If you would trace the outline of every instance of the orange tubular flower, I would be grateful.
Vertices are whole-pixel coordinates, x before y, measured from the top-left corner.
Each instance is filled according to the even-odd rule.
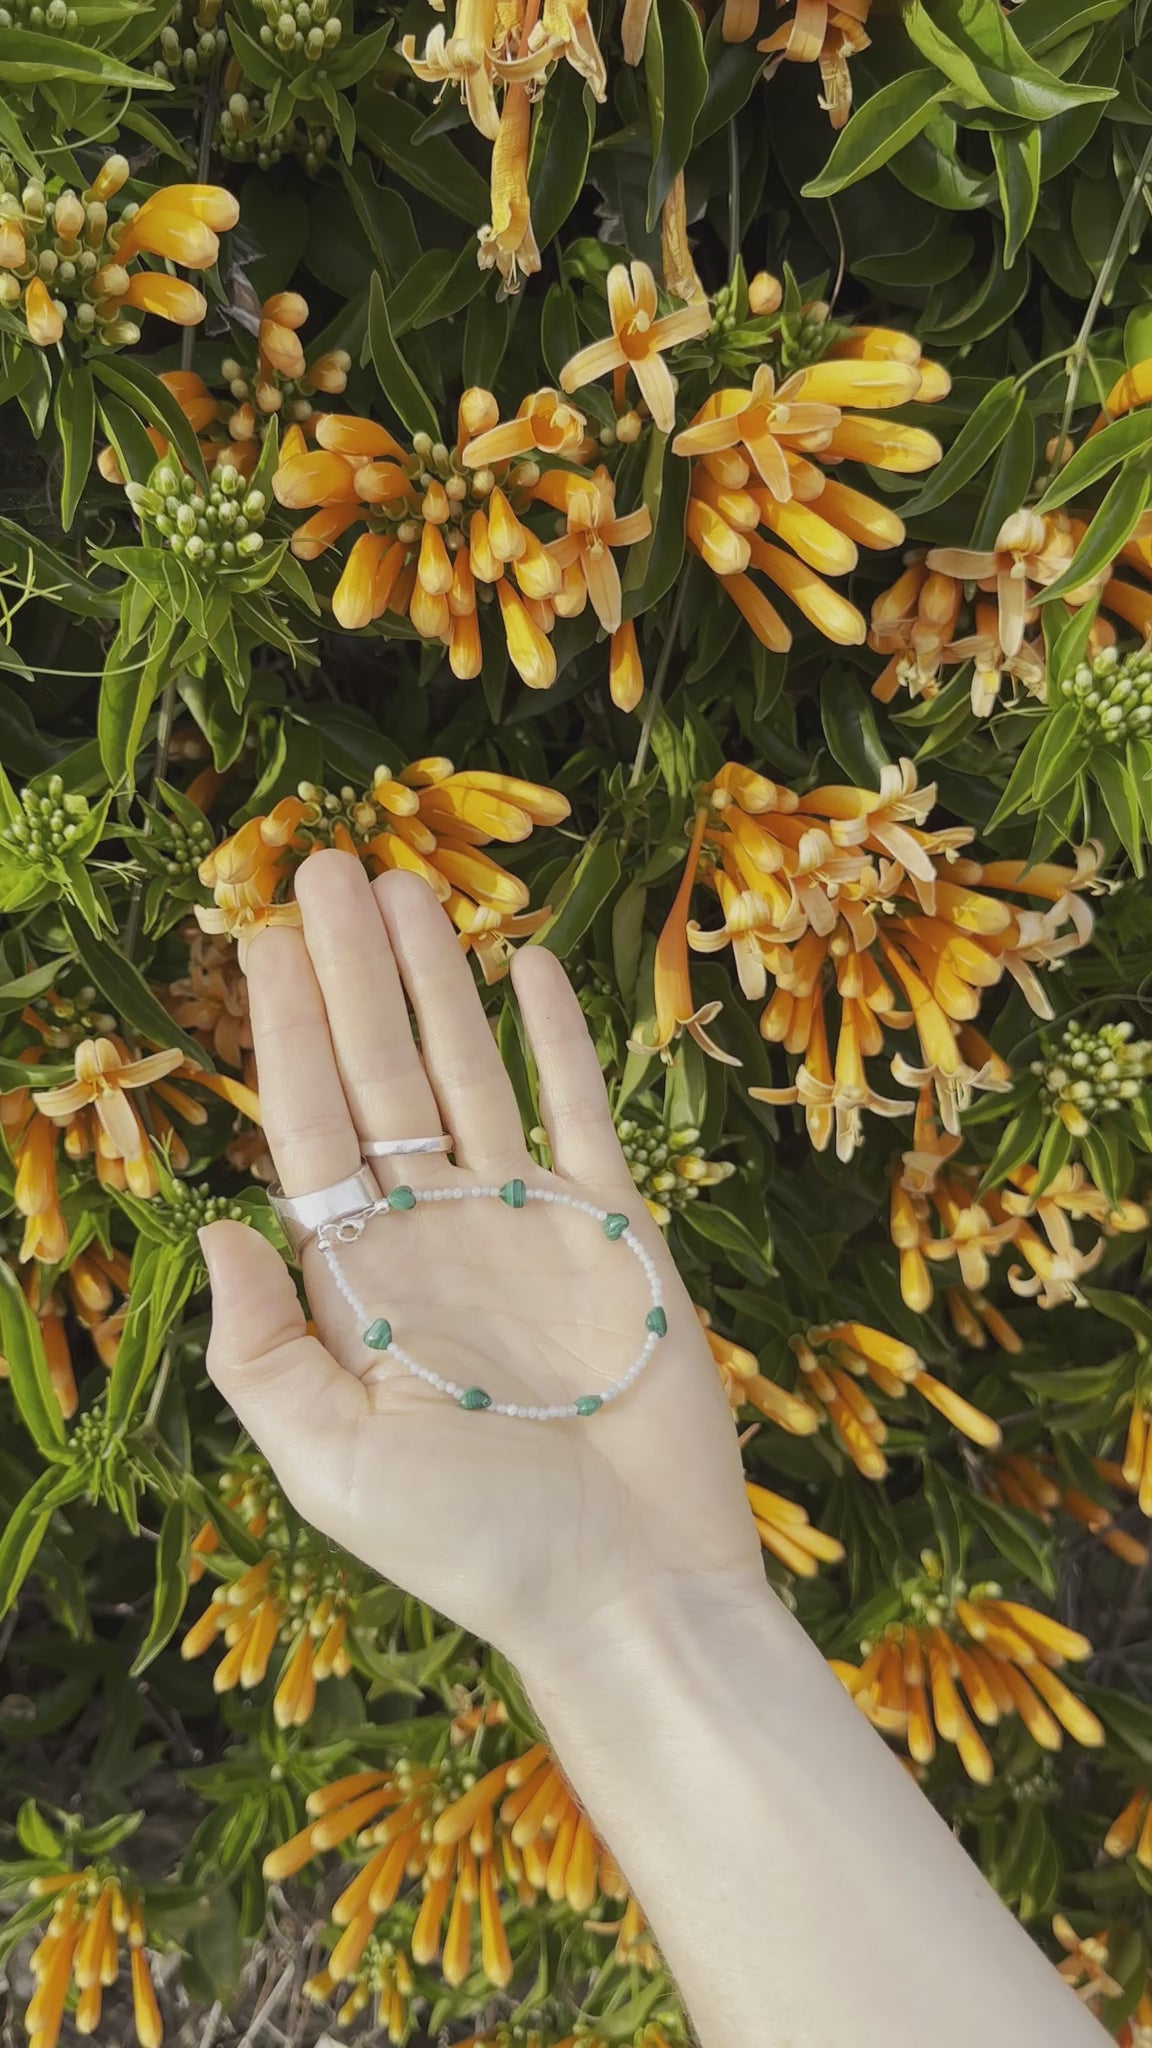
[[[501,1895],[529,1907],[541,1893],[585,1917],[598,1898],[626,1902],[619,1936],[633,1942],[643,1923],[613,1859],[601,1845],[547,1749],[539,1743],[459,1789],[460,1765],[452,1753],[437,1767],[402,1765],[393,1770],[358,1770],[309,1795],[307,1826],[264,1859],[264,1872],[271,1880],[283,1879],[338,1844],[351,1842],[368,1856],[335,1903],[331,1917],[340,1933],[327,1968],[334,1984],[351,1976],[381,1917],[390,1911],[407,1877],[419,1880],[423,1895],[411,1939],[412,1960],[425,1967],[439,1959],[441,1974],[450,1985],[460,1985],[473,1969],[473,1905],[479,1901],[480,1966],[489,1983],[503,1989],[512,1977],[512,1963],[502,1917]]]
[[[802,1395],[789,1391],[761,1374],[754,1354],[716,1331],[707,1312],[696,1304],[696,1313],[704,1329],[709,1348],[734,1413],[747,1404],[753,1407],[765,1418],[792,1435],[810,1435],[819,1427],[820,1417],[813,1405]]]
[[[1101,1722],[1056,1674],[1066,1661],[1079,1661],[1092,1654],[1088,1639],[1029,1607],[1000,1597],[997,1588],[957,1590],[949,1600],[935,1587],[916,1597],[920,1618],[890,1623],[879,1639],[867,1645],[861,1666],[834,1661],[833,1668],[865,1716],[882,1732],[905,1741],[914,1763],[924,1765],[934,1758],[938,1739],[955,1745],[965,1771],[976,1783],[988,1783],[993,1775],[993,1759],[975,1724],[991,1727],[1016,1713],[1041,1749],[1060,1750],[1065,1733],[1085,1747],[1099,1747],[1105,1739]]]
[[[849,1323],[809,1330],[805,1336],[789,1340],[808,1393],[823,1405],[833,1430],[850,1459],[865,1478],[881,1480],[889,1470],[882,1448],[888,1433],[885,1423],[858,1383],[866,1377],[887,1400],[903,1400],[910,1386],[964,1435],[987,1449],[1000,1446],[1001,1430],[993,1420],[928,1373],[914,1348],[864,1324]]]
[[[136,2037],[141,2048],[161,2048],[162,2024],[145,1952],[146,1935],[140,1898],[127,1891],[120,1878],[90,1867],[34,1878],[28,1888],[32,1897],[51,1901],[51,1914],[46,1931],[30,1961],[35,1987],[25,2013],[25,2025],[36,2048],[56,2048],[70,1989],[76,1991],[75,2022],[78,2032],[89,2036],[99,2027],[104,1990],[116,1983],[119,1974],[121,1938],[127,1937]]]
[[[625,712],[635,710],[643,695],[644,679],[634,623],[630,620],[619,625],[611,636],[609,675],[610,694],[615,705]]]
[[[257,931],[269,925],[297,925],[301,921],[298,905],[285,899],[290,873],[306,844],[298,831],[307,807],[299,797],[282,799],[269,815],[248,820],[237,832],[210,853],[200,865],[199,880],[214,893],[215,903],[211,909],[196,905],[196,918],[203,932],[236,938],[242,968],[247,948]]]
[[[1046,587],[1065,570],[1075,550],[1075,541],[1069,523],[1024,510],[1013,514],[1003,522],[991,551],[945,548],[929,550],[926,567],[957,579],[974,581],[983,590],[995,593],[997,602],[997,627],[999,644],[1005,657],[1017,656],[1022,645],[1033,587]]]
[[[491,221],[478,231],[478,260],[482,269],[497,267],[508,291],[518,290],[523,278],[540,270],[540,254],[532,228],[527,176],[531,118],[531,105],[527,86],[517,83],[507,85],[493,149],[491,173]]]
[[[834,129],[842,129],[850,116],[853,95],[848,60],[870,46],[865,27],[872,0],[795,0],[794,18],[757,44],[757,48],[774,60],[765,68],[768,76],[781,61],[819,63],[823,88],[821,103]],[[758,14],[756,0],[726,0],[722,34],[726,41],[744,40],[754,32]]]
[[[762,1545],[795,1575],[809,1578],[817,1575],[821,1563],[840,1562],[845,1554],[841,1543],[810,1524],[806,1510],[800,1505],[752,1481],[745,1481],[745,1490]]]
[[[25,290],[23,304],[29,339],[38,346],[46,348],[53,346],[60,341],[64,330],[64,316],[60,304],[52,299],[43,280],[38,275],[30,281]]]
[[[623,384],[628,369],[632,369],[657,429],[667,435],[675,425],[675,385],[662,356],[663,351],[705,334],[713,322],[708,304],[693,304],[658,319],[656,281],[648,264],[634,261],[630,273],[624,265],[613,265],[607,280],[608,307],[612,330],[610,337],[579,350],[560,370],[560,385],[568,393],[611,372],[618,373],[617,404],[623,404]]]
[[[235,226],[239,216],[239,204],[232,194],[217,185],[175,184],[154,192],[132,216],[117,246],[117,259],[122,265],[140,251],[156,254],[198,269],[210,267],[218,256],[218,234]]]
[[[651,527],[647,507],[617,516],[612,479],[602,465],[593,474],[534,460],[534,452],[569,460],[588,449],[584,416],[545,389],[525,400],[515,421],[500,423],[493,394],[474,387],[461,396],[454,448],[418,435],[410,452],[374,422],[327,414],[316,422],[317,448],[310,450],[293,428],[286,437],[272,487],[280,503],[292,509],[317,508],[292,536],[293,552],[311,560],[360,520],[368,527],[353,544],[333,597],[333,613],[347,629],[361,628],[391,611],[406,616],[421,638],[443,642],[452,672],[461,679],[475,677],[482,666],[480,619],[485,608],[498,612],[512,664],[529,688],[549,688],[557,670],[549,639],[556,616],[574,617],[590,598],[607,633],[621,626],[620,576],[610,550],[645,538]],[[639,666],[625,636],[611,659],[618,688],[638,691]],[[547,543],[529,521],[534,508],[550,506],[565,516],[561,538]]]
[[[194,326],[204,319],[208,302],[200,291],[185,280],[172,277],[162,273],[142,270],[133,275],[119,303],[162,318],[181,326]]]
[[[729,1065],[740,1065],[738,1058],[725,1052],[710,1039],[705,1028],[723,1007],[718,1001],[695,1007],[692,996],[688,948],[688,914],[709,817],[708,808],[702,807],[697,811],[681,881],[656,946],[654,973],[655,1031],[650,1043],[636,1032],[628,1042],[631,1050],[664,1054],[683,1029],[712,1057]]]
[[[688,863],[656,953],[657,1032],[651,1044],[633,1040],[638,1049],[663,1050],[681,1026],[699,1022],[689,986],[688,949],[709,953],[732,947],[742,991],[753,1001],[765,996],[770,976],[776,988],[761,1016],[761,1034],[803,1061],[790,1088],[752,1091],[762,1100],[803,1105],[813,1143],[823,1148],[835,1132],[838,1156],[849,1158],[860,1138],[862,1110],[899,1116],[913,1105],[875,1094],[865,1063],[885,1051],[886,1031],[915,1028],[922,1064],[894,1055],[891,1072],[903,1085],[934,1088],[949,1132],[976,1088],[1002,1091],[1011,1083],[1008,1068],[971,1029],[985,990],[1009,972],[1042,1015],[1048,1004],[1034,968],[1086,942],[1092,918],[1075,885],[1092,880],[1094,855],[1086,850],[1075,870],[1016,862],[983,865],[954,857],[971,835],[965,827],[925,830],[936,792],[918,789],[912,763],[884,769],[875,792],[834,786],[798,796],[731,762],[701,791]],[[714,890],[724,915],[712,931],[688,920],[691,891],[697,879]],[[989,891],[989,885],[1026,891],[1052,907],[1017,910]],[[826,1009],[834,992],[840,1009],[835,1054],[830,1053]],[[981,1275],[964,1273],[966,1285],[982,1287]]]
[[[32,1095],[39,1113],[67,1130],[65,1145],[70,1157],[81,1157],[95,1148],[98,1173],[112,1185],[126,1185],[134,1194],[146,1198],[157,1192],[156,1170],[147,1131],[128,1093],[157,1083],[183,1064],[183,1053],[175,1047],[132,1060],[120,1040],[103,1037],[83,1040],[75,1049],[75,1081]]]

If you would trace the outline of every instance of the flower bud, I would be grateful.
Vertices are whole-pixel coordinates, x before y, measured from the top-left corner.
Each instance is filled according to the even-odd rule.
[[[86,223],[84,206],[75,192],[68,188],[57,198],[53,207],[53,224],[57,236],[67,243],[74,242],[82,233]]]
[[[126,157],[116,152],[106,158],[86,196],[91,200],[104,201],[119,192],[130,175],[130,166]]]
[[[131,481],[126,485],[126,495],[130,503],[140,517],[155,520],[164,510],[164,500],[158,492],[147,485]]]
[[[18,221],[5,217],[0,217],[0,271],[22,270],[27,260],[27,247],[23,231]]]
[[[748,285],[748,301],[750,310],[756,317],[769,317],[777,311],[782,303],[783,291],[780,281],[767,271],[760,271],[753,276]]]
[[[103,266],[96,274],[93,280],[93,288],[101,298],[120,299],[128,291],[130,279],[127,269],[121,264],[110,263]]]

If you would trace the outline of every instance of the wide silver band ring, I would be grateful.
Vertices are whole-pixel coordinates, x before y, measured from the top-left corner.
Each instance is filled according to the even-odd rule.
[[[362,1156],[368,1159],[433,1154],[448,1154],[454,1149],[454,1140],[447,1133],[434,1136],[387,1139],[361,1139],[360,1146]]]
[[[379,1201],[381,1193],[379,1185],[369,1166],[362,1166],[357,1172],[325,1188],[289,1197],[277,1183],[268,1189],[268,1200],[284,1232],[294,1257],[298,1259],[321,1225],[364,1210]]]

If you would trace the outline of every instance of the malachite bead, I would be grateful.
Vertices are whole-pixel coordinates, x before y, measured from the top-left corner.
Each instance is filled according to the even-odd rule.
[[[525,1206],[526,1198],[526,1185],[522,1179],[514,1178],[505,1183],[500,1190],[500,1198],[509,1208],[520,1209]]]
[[[587,1395],[577,1398],[574,1405],[579,1416],[590,1416],[599,1410],[603,1404],[602,1397],[595,1395]]]
[[[666,1314],[662,1306],[654,1306],[648,1313],[646,1317],[646,1328],[661,1338],[667,1333],[668,1326]]]
[[[386,1350],[391,1345],[393,1334],[391,1325],[386,1319],[378,1318],[364,1331],[364,1342],[368,1347],[379,1350]]]
[[[604,1219],[602,1227],[605,1235],[610,1241],[617,1241],[629,1227],[629,1220],[627,1216],[619,1212],[611,1212]]]
[[[477,1385],[467,1389],[459,1398],[458,1406],[467,1410],[476,1410],[487,1409],[491,1404],[491,1397],[487,1391]]]
[[[400,1185],[390,1192],[388,1199],[388,1205],[391,1210],[404,1211],[413,1209],[416,1205],[416,1197],[410,1186]]]

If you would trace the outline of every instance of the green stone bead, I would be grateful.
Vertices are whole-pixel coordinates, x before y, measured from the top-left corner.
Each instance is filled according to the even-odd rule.
[[[586,1395],[578,1398],[575,1403],[576,1411],[579,1416],[590,1416],[603,1406],[602,1397],[595,1395]]]
[[[526,1197],[526,1186],[524,1180],[516,1178],[508,1181],[500,1188],[500,1197],[510,1208],[519,1209],[525,1207]]]
[[[391,1325],[385,1318],[378,1318],[364,1331],[364,1342],[368,1347],[385,1351],[391,1345],[393,1334]]]
[[[391,1192],[388,1197],[388,1205],[390,1209],[400,1211],[412,1210],[416,1205],[416,1197],[410,1186],[400,1185]]]
[[[661,1338],[667,1333],[668,1326],[666,1314],[662,1306],[654,1306],[648,1313],[646,1319],[646,1328]]]
[[[629,1220],[627,1216],[619,1212],[612,1212],[605,1217],[602,1226],[606,1237],[612,1241],[618,1240],[629,1227]]]
[[[474,1386],[467,1389],[459,1398],[458,1404],[462,1409],[473,1410],[487,1409],[491,1404],[491,1397],[486,1390],[478,1386]]]

